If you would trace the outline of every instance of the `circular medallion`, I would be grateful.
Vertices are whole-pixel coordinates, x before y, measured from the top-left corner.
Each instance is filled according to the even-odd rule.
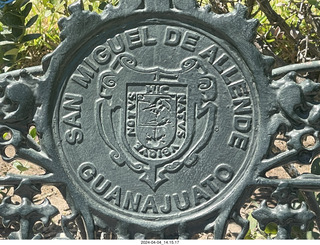
[[[232,195],[249,165],[255,145],[256,127],[259,110],[255,98],[256,91],[252,84],[250,72],[235,49],[220,37],[212,34],[204,29],[197,28],[187,21],[176,21],[163,18],[152,18],[105,29],[81,46],[81,50],[69,59],[67,72],[61,77],[62,85],[54,115],[55,139],[63,164],[74,184],[84,192],[93,204],[109,213],[114,213],[123,220],[130,219],[134,220],[163,221],[174,223],[218,208],[222,201]]]
[[[80,233],[90,240],[109,229],[120,239],[178,238],[187,239],[200,232],[213,232],[214,239],[222,239],[225,235],[228,222],[232,220],[242,228],[237,238],[244,238],[248,232],[248,223],[240,213],[241,207],[257,187],[277,188],[272,195],[278,203],[275,208],[268,207],[266,200],[251,214],[265,227],[271,219],[279,223],[279,238],[289,238],[292,223],[306,226],[315,216],[303,203],[300,209],[290,209],[295,198],[295,189],[318,188],[318,178],[312,174],[304,174],[293,180],[267,178],[267,171],[294,161],[304,164],[310,163],[319,146],[319,102],[316,97],[320,85],[307,79],[298,84],[295,72],[291,72],[278,80],[272,82],[271,63],[271,59],[260,54],[253,44],[257,21],[246,19],[246,9],[239,4],[232,13],[220,15],[208,13],[209,8],[199,8],[194,0],[121,0],[117,7],[107,6],[101,14],[85,11],[81,0],[69,7],[71,15],[59,21],[61,43],[54,52],[44,58],[41,69],[35,67],[6,73],[1,76],[1,131],[4,139],[0,143],[3,159],[8,162],[20,158],[33,163],[44,169],[44,174],[24,175],[6,175],[0,181],[14,191],[0,205],[3,223],[10,226],[12,220],[22,227],[10,233],[9,238],[40,238],[32,229],[39,221],[47,224],[59,211],[46,199],[40,204],[32,202],[44,185],[55,185],[69,204],[71,215],[61,217],[61,227],[67,238],[73,238],[74,229],[67,228],[71,222],[76,221]],[[274,152],[275,138],[281,131],[287,142],[287,151]],[[305,136],[312,136],[315,141],[312,147],[303,144]],[[39,139],[38,143],[30,135],[30,125],[34,125]],[[21,204],[10,199],[12,195],[21,196]],[[278,71],[285,72],[289,67],[283,67]],[[9,148],[14,154],[7,154]]]

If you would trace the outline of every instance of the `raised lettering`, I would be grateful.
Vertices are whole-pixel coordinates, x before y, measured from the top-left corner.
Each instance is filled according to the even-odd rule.
[[[149,94],[168,94],[170,88],[168,87],[170,86],[165,85],[159,86],[161,85],[146,85],[146,93]]]
[[[134,212],[138,212],[139,207],[142,195],[139,193],[136,194],[134,198],[133,195],[131,191],[127,191],[124,198],[123,209],[129,210],[129,209],[131,205],[131,208]]]
[[[82,130],[79,128],[74,128],[67,130],[65,133],[65,138],[66,140],[70,145],[81,144],[83,141],[84,136]]]
[[[148,27],[143,27],[141,28],[142,34],[142,39],[143,45],[148,46],[156,45],[157,43],[156,39],[153,38],[149,36],[149,31]]]
[[[236,130],[243,133],[247,133],[251,130],[252,126],[252,118],[247,116],[235,116],[234,119],[234,126]]]
[[[134,122],[132,122],[133,124],[133,126],[128,124],[131,122],[128,122],[127,129],[127,135],[130,137],[135,137],[136,136],[136,132],[134,126]]]
[[[213,175],[211,173],[208,177],[201,181],[201,185],[204,187],[209,187],[216,195],[219,191],[219,187],[213,182],[215,179]]]
[[[247,96],[249,93],[246,82],[244,80],[240,80],[233,83],[228,86],[230,93],[233,99],[240,97]]]
[[[164,43],[169,46],[175,46],[179,45],[181,38],[181,33],[178,29],[170,27],[167,27],[166,29]]]
[[[185,105],[186,105],[187,101],[186,100],[186,95],[183,95],[179,94],[178,97],[178,103]]]
[[[217,45],[214,45],[210,46],[210,47],[206,49],[201,52],[200,53],[199,55],[204,59],[208,58],[207,60],[209,64],[213,65],[214,61],[215,61],[218,49],[216,46]]]
[[[247,150],[247,146],[249,141],[249,137],[245,135],[241,134],[237,132],[232,132],[232,133],[230,137],[228,145],[232,147],[235,147],[241,149],[245,151]]]
[[[128,110],[131,111],[136,109],[136,103],[133,102],[135,101],[129,100],[128,103]]]
[[[81,105],[83,102],[83,97],[81,95],[77,94],[70,93],[66,93],[64,96],[63,108],[67,110],[80,111],[81,111]]]
[[[84,181],[89,182],[96,176],[96,174],[97,170],[93,164],[94,163],[87,162],[83,163],[79,166],[78,171],[79,175]]]
[[[227,164],[219,164],[215,169],[214,173],[217,179],[224,183],[227,183],[231,181],[234,175],[234,174],[233,170],[231,166]]]
[[[192,187],[192,190],[195,203],[196,206],[201,204],[201,199],[209,200],[210,198],[209,194],[205,192],[202,188],[196,185]]]
[[[165,147],[164,149],[163,147],[162,153],[167,157],[171,156],[172,154],[169,149],[170,148]]]
[[[131,101],[135,101],[136,99],[136,93],[129,93],[128,96],[128,100]],[[130,108],[130,110],[131,110],[131,109]]]
[[[142,47],[142,41],[138,28],[133,29],[128,31],[125,31],[125,34],[129,48],[129,49],[133,49],[137,48]]]
[[[217,70],[220,74],[223,73],[224,69],[222,66],[229,60],[229,58],[226,54],[222,54],[222,55],[218,57],[216,61],[215,61],[213,65]]]
[[[99,67],[93,62],[92,61],[91,59],[87,58],[85,58],[84,61],[85,64],[90,67],[93,71],[97,73],[99,71]]]
[[[180,104],[178,101],[178,107],[177,112],[178,114],[182,113],[185,115],[181,117],[184,119],[185,117],[186,106],[184,104]]]
[[[234,65],[235,66],[232,66],[224,70],[221,75],[227,85],[228,85],[232,82],[231,77],[238,73],[239,72],[238,68]]]
[[[164,205],[160,207],[161,212],[166,214],[171,212],[172,207],[171,206],[171,199],[170,195],[165,195],[164,198],[164,203],[165,203]]]
[[[72,112],[64,116],[63,117],[63,122],[68,125],[74,126],[80,128],[81,128],[81,123],[77,120],[82,117],[81,116],[81,115],[79,111],[75,111],[73,112]]]
[[[186,123],[185,124],[186,116],[186,112],[181,112],[186,110],[186,107],[178,107],[178,114],[177,119],[182,120],[184,120],[179,123],[182,124],[183,129],[185,129]]]
[[[123,41],[120,35],[121,34],[118,34],[114,37],[116,38],[108,39],[107,41],[113,53],[117,54],[121,53],[125,51],[125,46]]]
[[[177,134],[178,138],[182,139],[183,137],[183,139],[186,138],[186,132],[184,131],[178,131]]]
[[[152,210],[154,214],[158,214],[158,209],[156,205],[156,203],[154,199],[154,196],[152,195],[148,195],[143,205],[141,212],[143,213],[147,213],[150,208]]]
[[[91,187],[95,193],[99,194],[103,194],[104,193],[108,190],[111,185],[111,182],[102,175],[100,173],[94,180],[91,185]]]
[[[184,200],[183,203],[181,202],[178,194],[176,193],[175,193],[172,195],[176,205],[179,210],[183,211],[189,208],[190,206],[190,202],[189,195],[187,191],[182,191],[182,195]]]
[[[186,50],[193,52],[195,51],[198,40],[199,42],[200,36],[194,33],[188,32],[186,32],[183,40],[182,43],[181,47]]]
[[[233,100],[233,103],[235,107],[234,112],[236,114],[251,114],[252,112],[251,101],[249,97],[244,97],[246,98],[241,98]]]
[[[92,82],[91,81],[94,77],[95,72],[93,70],[82,64],[81,64],[77,67],[76,71],[77,69],[78,74],[73,74],[71,78],[71,80],[75,82],[84,88],[88,88],[88,84]]]
[[[98,63],[100,65],[104,65],[109,63],[112,57],[110,51],[106,48],[108,47],[101,46],[99,46],[95,48],[93,52],[93,58],[97,64]]]
[[[103,198],[110,202],[112,200],[114,200],[114,204],[117,206],[120,206],[121,194],[121,188],[120,186],[116,186]]]

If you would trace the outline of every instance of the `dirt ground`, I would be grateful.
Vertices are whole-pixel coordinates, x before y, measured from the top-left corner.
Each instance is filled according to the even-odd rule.
[[[71,212],[68,205],[57,188],[53,186],[44,186],[41,190],[41,194],[35,196],[34,203],[41,204],[45,198],[49,199],[52,205],[56,207],[59,211],[58,215],[54,217],[48,227],[44,227],[40,222],[35,225],[34,229],[42,233],[45,239],[65,238],[61,228],[61,216],[70,214]],[[272,191],[268,189],[258,189],[252,196],[243,206],[241,213],[242,217],[247,218],[254,208],[256,208],[262,200],[269,199]],[[31,163],[21,160],[18,161],[27,168],[22,171],[24,175],[44,174],[46,172],[39,167]],[[7,163],[1,160],[0,165],[0,176],[3,177],[8,173],[17,174],[21,174],[17,167],[13,167],[13,163]],[[241,230],[239,226],[231,222],[228,227],[226,237],[226,239],[232,240],[235,239]],[[281,179],[290,177],[282,167],[279,167],[268,172],[267,175],[270,178],[277,178]],[[16,224],[12,224],[9,228],[5,228],[0,221],[0,239],[7,239],[7,238],[11,231],[18,230],[20,225]],[[200,233],[193,237],[193,239],[205,240],[213,238],[213,234]],[[280,150],[282,151],[286,149],[285,141],[281,139],[277,142],[275,142],[275,150]],[[99,236],[102,239],[107,239],[114,238],[114,235],[109,231],[100,231]],[[310,172],[310,166],[306,166],[295,164],[296,169],[301,173]],[[73,223],[70,228],[74,233],[76,238],[80,238],[79,232]],[[306,140],[306,144],[312,146],[315,140],[311,138]],[[22,200],[17,196],[13,196],[12,200],[18,203]],[[12,187],[6,195],[13,195],[12,191]],[[14,154],[13,149],[7,154]],[[0,189],[1,192],[6,192],[6,189]],[[5,195],[0,195],[0,203],[3,196]]]

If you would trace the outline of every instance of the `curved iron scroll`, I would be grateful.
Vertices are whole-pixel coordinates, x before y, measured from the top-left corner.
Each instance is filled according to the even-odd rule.
[[[71,208],[71,214],[61,218],[63,232],[69,238],[74,238],[67,224],[77,219],[85,238],[95,239],[97,229],[112,229],[119,239],[140,239],[152,237],[164,238],[171,237],[187,239],[199,231],[213,232],[215,240],[224,238],[228,222],[233,221],[243,228],[237,238],[244,238],[249,228],[248,221],[239,214],[242,206],[256,188],[271,187],[277,204],[271,208],[265,200],[252,214],[264,228],[271,222],[278,224],[278,239],[289,239],[293,225],[306,230],[310,221],[319,218],[319,208],[310,192],[320,190],[320,177],[309,173],[300,175],[290,163],[310,164],[319,153],[320,145],[319,131],[320,125],[319,84],[307,79],[297,83],[297,72],[319,70],[319,61],[271,70],[272,59],[262,56],[252,44],[257,24],[256,20],[246,20],[246,8],[239,4],[233,13],[218,16],[209,12],[209,7],[201,8],[194,1],[166,0],[122,0],[117,7],[107,6],[102,15],[85,11],[80,1],[68,7],[72,15],[59,21],[62,43],[53,53],[45,57],[41,67],[33,67],[0,75],[0,146],[2,159],[8,162],[21,158],[39,165],[46,172],[42,175],[8,175],[0,178],[0,186],[14,187],[14,195],[21,196],[21,203],[16,203],[9,197],[5,197],[0,204],[0,215],[5,228],[16,222],[21,226],[7,237],[17,239],[37,239],[42,237],[33,230],[37,221],[47,225],[58,211],[48,200],[36,205],[33,201],[43,185],[54,185],[59,189]],[[91,140],[103,153],[96,151],[88,153],[86,148],[79,148],[87,139],[82,130],[87,130],[100,136]],[[281,166],[285,168],[292,179],[271,179],[265,176],[268,171]],[[272,151],[273,142],[280,131],[287,140],[287,150],[280,152]],[[119,175],[120,180],[139,184],[124,183],[131,191],[113,184],[115,178],[106,179],[106,169]],[[214,143],[218,136],[224,140],[227,158],[223,163],[213,159],[224,146]],[[95,110],[93,119],[85,125],[80,124],[81,112],[91,110],[88,104]],[[73,127],[64,129],[65,142],[59,137],[61,120],[59,112],[64,110],[64,123]],[[297,199],[297,191],[302,191],[307,203],[293,209],[292,202]],[[40,143],[36,142],[28,133],[31,126],[36,126]],[[314,137],[315,143],[310,147],[303,145],[304,136]],[[79,89],[92,89],[96,94],[87,92],[85,97],[77,90],[70,90],[74,84]],[[170,60],[162,53],[167,49],[179,53]],[[103,164],[99,165],[87,159],[100,154]],[[75,163],[69,160],[78,158],[77,149],[81,149],[82,163]],[[203,174],[197,183],[187,188],[189,181]],[[228,159],[243,159],[243,163],[235,164],[228,163]],[[173,189],[179,187],[177,192],[169,194],[162,189],[166,187]],[[15,149],[13,156],[7,153],[8,146]],[[149,50],[159,44],[161,48],[159,52],[154,48],[153,53]],[[206,173],[210,166],[214,166],[212,172]],[[228,124],[232,129],[227,136]],[[113,27],[117,21],[121,22],[119,26]],[[223,117],[231,111],[234,115]],[[144,197],[142,191],[150,193]]]

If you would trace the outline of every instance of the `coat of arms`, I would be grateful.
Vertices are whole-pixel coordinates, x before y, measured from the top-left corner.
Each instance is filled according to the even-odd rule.
[[[100,74],[101,98],[97,103],[97,121],[100,133],[107,145],[111,148],[110,155],[111,159],[120,166],[127,165],[135,172],[142,174],[139,179],[149,185],[154,191],[170,178],[165,173],[173,173],[180,170],[184,166],[191,166],[196,164],[199,150],[209,140],[214,125],[216,108],[213,102],[216,97],[216,84],[213,76],[209,74],[199,60],[192,58],[182,61],[179,68],[170,70],[159,67],[144,68],[138,66],[134,57],[127,54],[119,57],[120,72],[115,75],[108,71]],[[200,131],[195,128],[198,119],[206,116],[207,127]],[[127,77],[131,77],[131,82],[126,82]]]

